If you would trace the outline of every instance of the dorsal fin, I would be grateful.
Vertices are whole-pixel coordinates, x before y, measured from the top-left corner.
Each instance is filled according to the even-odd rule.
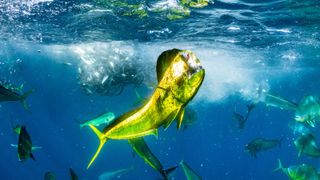
[[[171,63],[177,55],[181,50],[177,49],[173,49],[165,51],[158,57],[156,69],[157,71],[157,79],[159,83],[162,78],[164,73],[170,65]]]

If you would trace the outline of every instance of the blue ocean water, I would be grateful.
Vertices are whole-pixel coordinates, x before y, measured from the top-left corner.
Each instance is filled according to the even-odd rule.
[[[209,1],[207,6],[200,8],[189,8],[190,15],[174,20],[168,19],[168,15],[179,1],[120,1],[129,4],[137,4],[147,15],[143,17],[139,14],[125,15],[128,11],[132,13],[135,9],[117,6],[117,1],[104,1],[22,0],[2,0],[0,4],[0,66],[1,82],[9,82],[18,86],[24,83],[24,91],[35,90],[27,99],[31,112],[26,111],[20,102],[1,102],[0,140],[1,156],[0,161],[1,179],[43,179],[45,172],[52,171],[58,179],[70,179],[69,170],[70,166],[77,173],[80,179],[97,179],[102,173],[134,166],[133,170],[118,179],[158,179],[162,177],[140,158],[132,156],[132,150],[127,141],[109,140],[90,169],[85,169],[100,142],[89,128],[80,129],[78,121],[92,118],[104,112],[113,112],[118,116],[134,108],[137,100],[136,90],[144,97],[150,97],[156,82],[156,61],[161,52],[173,48],[190,49],[197,55],[206,71],[206,77],[198,93],[188,106],[192,107],[197,113],[197,121],[184,131],[177,131],[175,122],[165,132],[161,127],[158,138],[149,135],[146,140],[151,149],[165,167],[169,167],[183,160],[205,179],[239,179],[250,180],[289,179],[282,171],[273,172],[279,159],[287,166],[309,163],[319,170],[319,159],[303,156],[299,157],[293,142],[296,136],[288,126],[289,122],[294,122],[294,112],[266,106],[263,102],[258,103],[252,112],[244,129],[239,130],[237,123],[232,117],[234,111],[244,115],[246,111],[246,105],[257,99],[259,88],[297,103],[306,95],[320,96],[320,54],[319,13],[320,3],[316,0],[295,1],[291,0],[270,0],[266,1],[244,0],[223,0]],[[9,145],[17,143],[18,138],[12,129],[12,124],[25,124],[35,146],[43,148],[34,152],[36,161],[19,162],[16,149]],[[245,144],[258,137],[273,139],[283,139],[281,146],[259,153],[256,159],[245,151]],[[173,179],[186,179],[180,167],[174,172]],[[152,11],[153,7],[162,3],[166,4],[161,12]],[[318,126],[312,129],[316,138],[320,137]]]

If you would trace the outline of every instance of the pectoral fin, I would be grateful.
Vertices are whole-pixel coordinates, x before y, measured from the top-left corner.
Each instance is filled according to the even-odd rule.
[[[37,146],[33,146],[35,147],[32,147],[32,151],[42,149],[42,147]]]
[[[298,157],[299,159],[302,153],[302,150],[299,150],[298,155]]]
[[[14,144],[11,144],[10,143],[11,147],[18,148],[18,145]]]
[[[177,115],[177,111],[178,110],[174,111],[171,113],[169,115],[166,119],[164,126],[165,131],[166,130],[176,117]]]
[[[308,120],[307,123],[308,124],[313,128],[315,127],[315,122],[316,124],[315,119],[315,118]]]
[[[303,147],[299,150],[298,154],[298,158],[300,158],[301,155],[304,150],[305,146],[301,146]]]
[[[181,108],[181,109],[178,114],[177,117],[177,129],[180,129],[184,116],[185,110],[185,108]]]

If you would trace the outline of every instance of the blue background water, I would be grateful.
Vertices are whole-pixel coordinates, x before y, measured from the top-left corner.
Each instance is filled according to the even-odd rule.
[[[163,13],[152,13],[146,18],[121,16],[121,10],[111,6],[106,7],[90,1],[27,1],[10,1],[0,1],[0,67],[1,79],[17,84],[25,83],[25,90],[35,89],[27,100],[32,113],[27,113],[19,102],[1,102],[0,140],[1,156],[0,161],[1,179],[42,179],[46,171],[53,171],[58,179],[69,179],[68,167],[72,167],[81,179],[97,179],[101,173],[128,167],[134,164],[134,170],[120,178],[127,179],[158,179],[159,174],[137,157],[132,158],[132,150],[126,141],[108,141],[94,164],[89,170],[85,169],[98,144],[98,140],[88,128],[81,129],[75,120],[92,118],[104,111],[111,111],[119,115],[133,108],[136,99],[134,89],[138,88],[139,92],[146,97],[153,92],[149,85],[155,83],[155,65],[157,56],[163,51],[171,48],[190,49],[196,53],[206,70],[206,79],[198,94],[190,105],[197,111],[198,119],[196,123],[185,131],[177,131],[174,124],[166,131],[161,130],[158,139],[151,137],[146,138],[150,147],[166,168],[171,166],[183,159],[205,179],[288,179],[282,172],[273,172],[279,157],[285,166],[309,163],[318,169],[320,161],[303,156],[299,160],[293,142],[294,136],[287,124],[293,121],[293,112],[267,107],[261,102],[252,113],[244,130],[238,131],[236,122],[232,118],[233,110],[243,114],[246,110],[245,105],[256,97],[258,87],[263,86],[271,92],[297,102],[306,94],[319,95],[320,80],[319,45],[319,4],[316,0],[302,1],[240,1],[234,0],[216,1],[201,9],[192,9],[190,16],[180,20],[169,21]],[[79,84],[92,82],[98,67],[111,61],[122,67],[134,62],[134,67],[144,79],[142,84],[125,86],[123,92],[117,96],[103,96],[99,94],[87,95]],[[12,131],[11,122],[18,124],[26,124],[34,144],[44,148],[33,153],[37,161],[18,162],[17,151],[9,145],[17,142],[17,137]],[[277,139],[284,137],[281,147],[262,152],[256,160],[244,151],[244,145],[256,137]],[[175,179],[184,179],[183,171],[179,169],[175,174]],[[108,70],[109,66],[102,66],[101,76]],[[320,136],[317,126],[314,130],[316,137]],[[145,4],[155,3],[151,1]]]

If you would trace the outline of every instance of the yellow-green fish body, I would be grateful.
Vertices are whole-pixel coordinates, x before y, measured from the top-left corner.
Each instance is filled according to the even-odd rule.
[[[273,171],[281,170],[288,176],[290,180],[319,180],[319,175],[316,169],[312,166],[307,164],[303,164],[295,166],[291,166],[286,168],[284,167],[283,166],[280,160],[278,158],[278,168]]]
[[[309,124],[310,126],[315,127],[315,123],[320,120],[320,100],[318,97],[314,96],[307,96],[303,98],[296,109],[295,114],[295,120],[299,122],[305,122]]]
[[[184,108],[195,95],[203,82],[205,72],[200,63],[199,59],[191,51],[185,50],[172,49],[164,52],[159,57],[157,63],[157,71],[158,85],[150,99],[142,106],[129,112],[124,114],[116,119],[101,132],[96,127],[89,125],[94,132],[96,133],[100,140],[100,146],[88,166],[89,167],[97,156],[107,139],[131,139],[141,137],[152,134],[157,135],[157,129],[163,125],[166,129],[171,123],[171,122],[177,118],[177,127],[180,128],[182,121],[184,112]]]

